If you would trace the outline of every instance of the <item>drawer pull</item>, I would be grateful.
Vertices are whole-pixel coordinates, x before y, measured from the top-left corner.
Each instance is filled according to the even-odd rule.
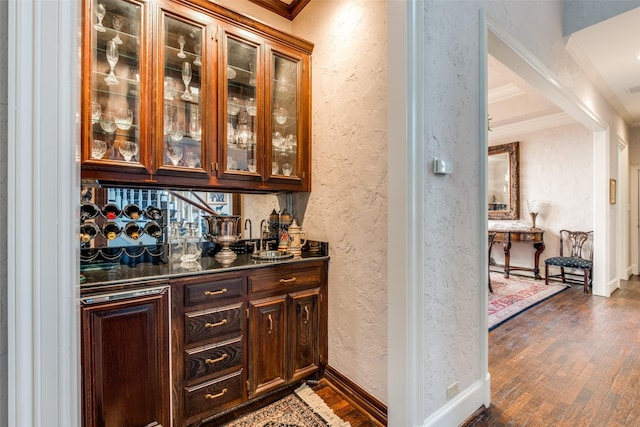
[[[270,313],[268,316],[268,321],[269,323],[268,328],[268,332],[270,335],[273,331],[273,321],[272,316]]]
[[[304,323],[307,324],[309,320],[309,314],[310,316],[309,310],[307,305],[305,305],[304,308]]]
[[[225,394],[226,394],[228,390],[229,389],[225,388],[219,393],[215,394],[207,394],[206,393],[205,398],[210,399],[215,399],[221,397]]]
[[[224,288],[223,289],[215,291],[205,291],[204,294],[206,296],[210,296],[222,294],[227,292],[227,290],[228,289]]]
[[[224,319],[220,321],[215,323],[205,323],[205,328],[211,328],[221,326],[227,323],[227,319]]]
[[[224,353],[223,355],[215,359],[208,359],[210,358],[205,359],[205,363],[209,364],[213,364],[224,360],[228,358],[228,354]]]
[[[296,277],[292,277],[292,278],[285,279],[281,279],[278,281],[282,284],[294,283],[296,281]]]

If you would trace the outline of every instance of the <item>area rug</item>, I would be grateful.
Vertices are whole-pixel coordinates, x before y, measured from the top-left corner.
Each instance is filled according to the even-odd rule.
[[[528,279],[511,275],[509,279],[505,279],[503,274],[499,273],[491,273],[491,282],[494,293],[489,293],[488,304],[489,331],[491,330],[539,303],[571,287],[570,286],[558,284],[553,284],[545,285],[544,280],[538,280]]]
[[[294,393],[228,424],[224,427],[350,427],[350,423],[340,419],[312,389],[303,383]]]

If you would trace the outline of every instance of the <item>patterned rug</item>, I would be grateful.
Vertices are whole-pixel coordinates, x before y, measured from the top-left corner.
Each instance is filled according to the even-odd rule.
[[[491,273],[491,281],[494,293],[489,293],[488,301],[489,322],[489,330],[491,330],[528,309],[562,291],[570,288],[570,286],[559,284],[555,284],[545,285],[544,280],[536,280],[519,277],[511,275],[509,279],[505,279],[503,273]]]
[[[223,427],[350,427],[350,423],[340,419],[312,389],[303,383],[294,393],[228,424]]]

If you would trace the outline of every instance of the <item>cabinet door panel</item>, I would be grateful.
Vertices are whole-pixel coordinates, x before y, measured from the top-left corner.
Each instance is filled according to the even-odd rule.
[[[250,368],[250,395],[262,393],[285,383],[286,339],[286,296],[254,301],[250,303]]]
[[[307,375],[319,368],[320,360],[320,328],[320,320],[319,301],[320,289],[316,288],[308,291],[299,292],[290,294],[291,299],[289,324],[290,328],[290,369],[288,378],[294,381]]]
[[[160,294],[148,297],[82,306],[82,343],[84,406],[84,426],[143,426],[155,421],[168,426],[169,415],[168,366],[168,305],[167,290]]]
[[[85,56],[91,59],[84,64],[88,71],[84,73],[83,86],[84,100],[83,128],[83,165],[91,167],[105,167],[131,172],[145,172],[148,165],[148,132],[145,97],[147,80],[146,66],[147,58],[145,47],[146,40],[141,30],[146,24],[145,3],[125,0],[94,0],[88,3],[87,15],[90,19],[85,24]]]

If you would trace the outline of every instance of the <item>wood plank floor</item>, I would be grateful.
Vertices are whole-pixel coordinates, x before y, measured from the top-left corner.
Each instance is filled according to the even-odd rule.
[[[348,421],[351,425],[351,427],[374,427],[380,425],[373,421],[369,415],[354,406],[346,400],[334,389],[323,381],[311,388],[321,397],[334,412],[338,416],[344,421]]]
[[[610,298],[585,295],[578,286],[555,296],[489,332],[489,370],[491,375],[492,403],[483,419],[470,424],[477,427],[494,426],[640,426],[640,278],[634,276],[630,281],[622,281],[621,289]]]

